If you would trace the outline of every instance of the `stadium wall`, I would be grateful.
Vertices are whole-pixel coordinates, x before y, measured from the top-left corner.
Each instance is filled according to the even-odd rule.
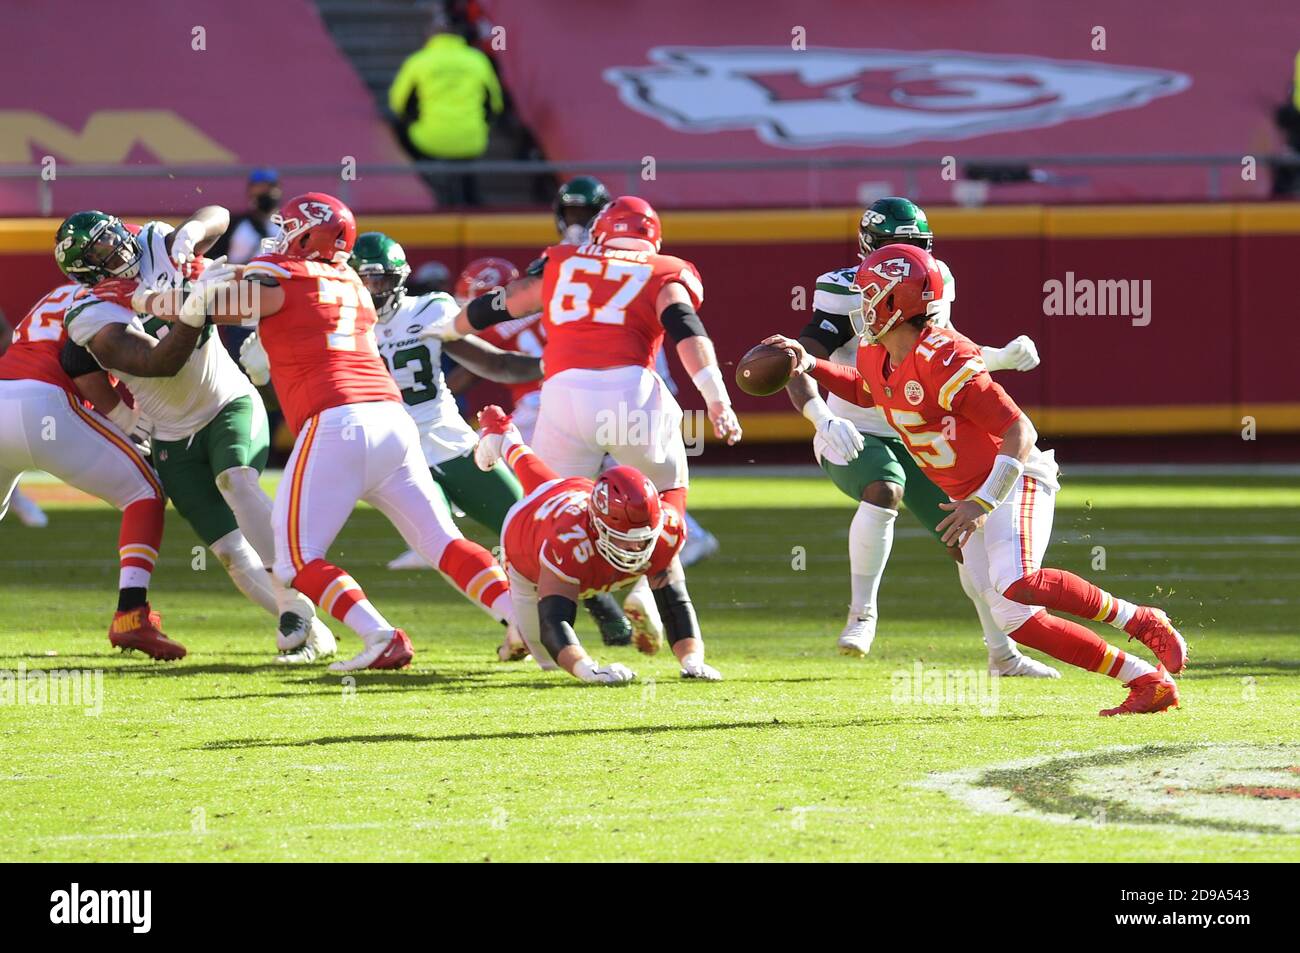
[[[999,345],[1024,332],[1036,339],[1044,363],[1037,371],[1000,377],[1045,435],[1234,434],[1248,416],[1263,434],[1300,433],[1300,388],[1293,365],[1300,350],[1300,315],[1289,288],[1300,253],[1300,208],[1289,205],[1216,204],[1103,207],[1009,207],[932,210],[937,254],[949,262],[957,279],[956,326],[981,343]],[[856,262],[856,209],[666,213],[663,217],[669,250],[698,264],[707,288],[702,314],[717,342],[721,362],[732,365],[754,342],[777,330],[794,336],[809,318],[815,277],[827,269]],[[480,255],[503,255],[522,267],[555,237],[549,213],[512,215],[422,215],[360,218],[360,228],[384,230],[403,243],[413,264],[437,258],[455,272]],[[56,221],[43,219],[0,219],[0,306],[14,320],[61,278],[49,252]],[[1139,282],[1149,306],[1148,317],[1045,314],[1045,282],[1070,280]],[[737,394],[748,441],[799,441],[811,431],[782,395],[764,399]],[[687,385],[682,404],[692,408],[699,398]]]

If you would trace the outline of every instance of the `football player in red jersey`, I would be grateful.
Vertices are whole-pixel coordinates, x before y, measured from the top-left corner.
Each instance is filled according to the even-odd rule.
[[[364,499],[387,516],[407,542],[471,601],[501,623],[510,622],[510,601],[503,572],[486,550],[463,537],[452,520],[443,495],[437,491],[421,451],[418,429],[403,407],[400,393],[378,351],[373,331],[377,318],[369,293],[347,262],[357,235],[353,212],[335,197],[322,193],[307,193],[286,202],[274,220],[280,229],[269,250],[245,265],[239,283],[215,289],[205,306],[219,323],[256,323],[279,401],[297,439],[274,503],[275,574],[357,632],[366,646],[356,657],[330,666],[335,671],[405,667],[414,655],[408,636],[385,620],[352,577],[324,557],[357,503]]]
[[[60,285],[37,302],[15,329],[13,342],[0,359],[0,517],[21,471],[39,468],[123,511],[119,542],[119,604],[109,630],[110,643],[116,648],[138,650],[157,660],[176,660],[187,654],[184,647],[161,632],[161,619],[148,602],[148,590],[162,537],[166,498],[155,472],[125,434],[134,428],[133,410],[115,391],[105,372],[87,356],[82,367],[74,367],[67,357],[68,345],[64,322],[66,311],[90,290],[82,283]],[[103,414],[83,406],[87,399]]]
[[[687,456],[681,430],[682,410],[653,365],[666,333],[674,339],[681,362],[704,398],[715,435],[733,445],[743,436],[716,361],[713,345],[696,311],[705,293],[698,270],[688,261],[660,253],[662,229],[657,212],[641,198],[623,196],[604,207],[592,222],[590,244],[550,246],[524,276],[498,294],[476,297],[449,326],[430,328],[430,333],[453,339],[541,310],[545,334],[544,379],[534,441],[542,457],[560,474],[596,478],[607,455],[644,473],[661,493],[688,486]],[[651,616],[655,602],[637,585],[623,605],[633,623],[636,647],[650,655],[660,647],[661,627]]]
[[[960,546],[964,561],[1004,631],[1017,641],[1070,664],[1121,679],[1130,690],[1127,700],[1102,715],[1158,712],[1179,704],[1173,678],[1186,665],[1186,643],[1162,610],[1121,600],[1071,572],[1041,567],[1051,531],[1058,480],[1053,453],[1038,451],[1034,426],[984,366],[978,346],[953,330],[929,327],[931,307],[943,297],[943,277],[931,254],[913,245],[883,245],[861,263],[855,282],[864,300],[854,326],[866,345],[859,349],[856,368],[810,357],[798,342],[778,335],[764,342],[790,349],[799,373],[810,373],[833,393],[858,405],[880,407],[926,475],[950,496],[949,514],[938,527],[946,544]],[[1112,625],[1148,646],[1161,663],[1158,668],[1115,647],[1084,626],[1045,612],[1045,608]]]
[[[24,526],[35,528],[45,528],[48,524],[48,517],[35,500],[25,495],[16,485],[9,497],[8,512],[12,513]],[[0,313],[0,358],[13,341],[13,329],[9,324],[1,310]],[[0,519],[3,519],[3,511],[0,509]]]
[[[462,308],[477,297],[495,292],[519,278],[519,272],[511,262],[502,258],[488,257],[470,262],[458,278],[455,287],[455,297]],[[490,326],[480,334],[484,340],[504,350],[520,352],[542,358],[546,337],[541,311],[536,313]],[[608,646],[620,646],[630,644],[635,629],[617,600],[607,593],[598,593],[584,599],[584,604],[600,629],[603,643]],[[525,442],[532,441],[540,407],[542,380],[509,385],[511,403],[510,413]],[[457,368],[448,378],[453,393],[460,393],[479,378],[463,368]],[[643,599],[653,602],[647,589]]]
[[[518,269],[505,258],[487,257],[470,262],[458,277],[454,287],[454,296],[462,308],[475,298],[507,286],[520,277]],[[542,357],[546,339],[540,311],[493,325],[482,332],[481,338],[502,349]],[[511,405],[508,409],[516,426],[526,441],[531,441],[540,405],[541,380],[508,385]],[[459,367],[447,378],[453,393],[461,393],[479,378]]]
[[[507,515],[501,538],[518,629],[531,655],[543,669],[560,668],[587,683],[618,684],[633,680],[634,673],[621,664],[598,665],[579,643],[573,629],[578,600],[590,594],[627,586],[640,578],[648,579],[683,677],[717,681],[722,676],[704,661],[704,647],[678,555],[685,540],[684,486],[659,493],[645,476],[631,466],[615,466],[593,480],[582,477],[562,478],[525,444],[518,430],[500,407],[491,404],[481,413],[481,439],[474,453],[477,464],[486,470],[503,458],[519,478],[526,495]]]

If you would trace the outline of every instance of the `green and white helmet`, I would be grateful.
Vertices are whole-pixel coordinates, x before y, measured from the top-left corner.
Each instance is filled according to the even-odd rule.
[[[604,184],[594,177],[582,175],[565,182],[557,193],[553,206],[557,230],[561,237],[571,237],[569,229],[580,229],[585,233],[596,215],[610,202],[612,197]]]
[[[381,322],[391,318],[404,297],[406,289],[405,283],[411,272],[404,250],[400,244],[385,234],[378,232],[366,232],[357,238],[348,263],[359,276],[370,293],[375,305],[377,316]]]
[[[54,254],[59,267],[66,276],[85,285],[92,285],[109,278],[134,277],[138,272],[143,251],[135,237],[117,217],[97,210],[89,210],[76,213],[64,220],[57,230]]]
[[[864,212],[860,221],[858,231],[860,257],[864,259],[881,246],[891,244],[910,244],[930,252],[933,238],[924,210],[906,198],[891,196],[876,200]]]

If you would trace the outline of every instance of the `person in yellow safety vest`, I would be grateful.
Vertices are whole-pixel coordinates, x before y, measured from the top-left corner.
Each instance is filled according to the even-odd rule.
[[[483,52],[469,45],[461,35],[451,32],[435,32],[423,47],[407,58],[400,68],[389,90],[389,106],[396,117],[409,120],[405,131],[414,150],[433,159],[472,159],[480,157],[486,149],[488,141],[487,109],[498,115],[503,109],[502,89],[490,60]]]

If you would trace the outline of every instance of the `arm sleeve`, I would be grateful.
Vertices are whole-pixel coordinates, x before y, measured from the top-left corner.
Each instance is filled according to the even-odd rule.
[[[993,380],[986,370],[968,381],[954,396],[951,405],[952,410],[970,420],[986,432],[994,436],[1000,436],[1022,415],[1022,411],[1000,384]]]
[[[816,341],[826,348],[828,353],[833,353],[853,338],[854,334],[847,315],[815,309],[812,318],[800,333],[799,337],[805,337]]]
[[[60,356],[60,364],[65,373],[74,380],[86,374],[96,372],[102,369],[96,360],[84,346],[78,344],[69,338],[64,344]]]
[[[497,288],[472,299],[465,308],[469,324],[476,331],[481,331],[491,326],[515,319],[506,305],[506,295],[505,288]]]
[[[875,403],[860,373],[856,368],[826,360],[817,359],[811,373],[814,379],[831,393],[859,406],[872,407]]]
[[[558,656],[563,649],[570,645],[578,645],[578,640],[573,629],[577,608],[574,601],[561,595],[548,595],[538,602],[539,628],[539,638],[553,660],[558,660]]]
[[[676,302],[667,306],[660,316],[660,320],[668,336],[675,342],[679,343],[689,337],[698,336],[708,336],[703,324],[695,310],[689,305]]]

